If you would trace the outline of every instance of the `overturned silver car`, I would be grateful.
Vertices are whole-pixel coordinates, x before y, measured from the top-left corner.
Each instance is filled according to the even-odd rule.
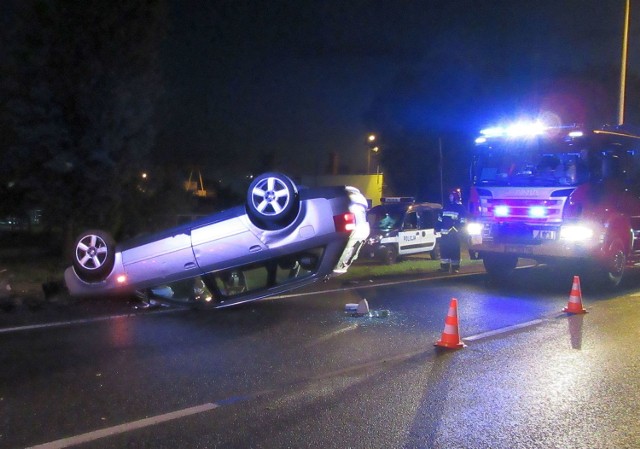
[[[173,294],[172,285],[189,285],[187,299],[216,307],[224,307],[277,294],[345,272],[355,259],[369,234],[369,226],[366,220],[367,199],[354,187],[299,188],[285,174],[265,173],[255,178],[248,189],[246,204],[161,232],[116,244],[107,232],[96,230],[87,231],[79,236],[74,246],[73,263],[65,272],[65,283],[71,295],[78,296],[116,295],[133,293],[150,295],[161,290],[165,292],[160,299],[171,301]]]

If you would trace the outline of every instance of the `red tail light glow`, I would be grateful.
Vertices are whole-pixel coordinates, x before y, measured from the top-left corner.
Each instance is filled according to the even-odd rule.
[[[345,213],[338,215],[334,216],[334,222],[336,229],[336,231],[341,232],[350,232],[356,229],[355,214],[351,213]]]

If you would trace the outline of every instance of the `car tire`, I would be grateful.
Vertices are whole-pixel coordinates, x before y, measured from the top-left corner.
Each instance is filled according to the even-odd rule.
[[[256,177],[250,185],[247,194],[247,208],[250,219],[259,227],[265,227],[269,229],[283,227],[287,226],[292,222],[299,207],[299,198],[297,189],[293,181],[285,175],[278,173],[265,173]]]
[[[430,252],[430,259],[433,260],[439,260],[441,257],[440,249],[440,245],[439,241],[436,241],[434,248]]]
[[[382,262],[386,265],[392,265],[396,263],[398,259],[398,251],[395,247],[391,246],[390,246],[386,248],[385,249],[382,255]]]
[[[102,281],[106,278],[113,268],[115,260],[115,241],[109,233],[99,230],[90,230],[81,234],[76,240],[74,245],[73,264],[74,269],[78,277],[85,282],[97,282]]]

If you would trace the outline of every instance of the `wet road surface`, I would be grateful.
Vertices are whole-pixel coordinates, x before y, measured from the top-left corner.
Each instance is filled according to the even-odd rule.
[[[375,285],[369,282],[351,283],[313,294],[309,291],[231,309],[212,311],[169,310],[0,333],[0,447],[154,447],[194,447],[511,448],[607,448],[636,447],[640,440],[639,353],[638,283],[629,285],[616,295],[582,290],[587,315],[565,315],[572,278],[545,268],[518,271],[506,286],[487,286],[482,276],[449,277]],[[455,351],[441,350],[432,345],[440,338],[452,296],[458,298],[459,330],[468,347]],[[387,318],[354,317],[344,312],[344,305],[366,298],[372,310],[389,310]]]

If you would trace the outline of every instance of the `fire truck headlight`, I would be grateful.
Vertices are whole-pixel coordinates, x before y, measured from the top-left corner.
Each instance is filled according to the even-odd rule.
[[[587,226],[583,225],[566,225],[561,227],[560,236],[561,239],[572,241],[583,241],[592,239],[594,235],[593,229]]]
[[[477,236],[482,234],[483,227],[482,223],[472,222],[471,222],[466,225],[466,230],[468,235],[471,236]]]
[[[546,216],[547,212],[546,208],[542,206],[532,206],[531,208],[530,206],[528,213],[529,217],[534,218],[543,218]]]
[[[496,205],[494,209],[494,216],[499,217],[508,217],[509,215],[509,207],[505,205]]]

